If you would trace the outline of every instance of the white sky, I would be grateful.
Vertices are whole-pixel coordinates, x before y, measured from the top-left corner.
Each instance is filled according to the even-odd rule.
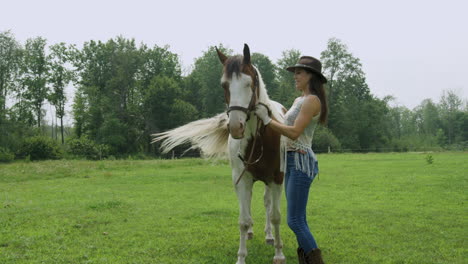
[[[285,1],[265,0],[233,0],[229,1],[215,0],[136,0],[128,1],[112,0],[54,0],[0,0],[0,31],[10,30],[23,45],[27,38],[39,36],[45,37],[49,44],[63,42],[80,46],[90,40],[106,41],[119,35],[153,46],[169,45],[171,51],[180,55],[183,69],[190,69],[190,65],[210,46],[221,43],[241,54],[244,43],[248,43],[252,52],[259,52],[269,56],[275,63],[281,56],[282,51],[294,48],[299,50],[305,55],[319,57],[329,38],[335,37],[343,41],[354,56],[360,58],[372,93],[381,98],[390,94],[397,98],[393,104],[403,105],[412,108],[418,105],[423,99],[430,98],[437,102],[443,90],[451,89],[464,99],[468,94],[468,0],[394,0],[390,1],[368,0]]]

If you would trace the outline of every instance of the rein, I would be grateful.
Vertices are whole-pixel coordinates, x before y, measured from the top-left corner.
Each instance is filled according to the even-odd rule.
[[[263,144],[261,144],[261,153],[259,157],[253,162],[251,160],[253,156],[254,151],[257,138],[259,134],[260,126],[262,121],[257,116],[257,127],[256,132],[254,138],[253,144],[251,150],[248,161],[245,161],[240,152],[238,152],[238,156],[240,160],[244,163],[244,168],[240,175],[239,176],[236,182],[236,186],[238,184],[244,174],[247,169],[247,166],[256,164],[257,163],[258,163],[263,156]]]

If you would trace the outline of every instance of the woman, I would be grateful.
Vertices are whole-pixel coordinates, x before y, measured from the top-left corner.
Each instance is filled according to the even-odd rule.
[[[286,175],[285,180],[285,190],[287,202],[287,216],[288,224],[295,234],[299,245],[298,251],[299,263],[310,264],[308,263],[320,264],[324,263],[321,256],[321,252],[314,238],[309,229],[306,218],[306,208],[310,186],[318,172],[318,163],[315,155],[311,148],[313,133],[318,123],[324,124],[327,119],[327,106],[324,85],[328,81],[321,72],[321,62],[313,57],[303,56],[295,66],[290,67],[286,69],[294,74],[296,89],[302,92],[302,96],[297,98],[291,108],[286,114],[284,124],[271,119],[268,115],[268,109],[262,105],[257,106],[255,112],[264,124],[283,135],[282,142],[285,149],[285,166],[282,162],[282,168]]]

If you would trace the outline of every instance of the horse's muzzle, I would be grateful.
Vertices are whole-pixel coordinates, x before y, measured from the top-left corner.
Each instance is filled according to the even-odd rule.
[[[230,135],[235,139],[242,139],[244,136],[246,117],[246,116],[243,112],[233,111],[230,113],[228,127]]]

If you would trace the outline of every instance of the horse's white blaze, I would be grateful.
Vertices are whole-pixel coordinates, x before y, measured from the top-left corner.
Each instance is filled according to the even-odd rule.
[[[253,94],[251,87],[252,81],[251,77],[242,73],[239,75],[234,74],[230,81],[225,77],[222,78],[222,82],[225,82],[229,84],[230,100],[229,107],[235,106],[239,107],[248,108]],[[241,139],[244,136],[245,124],[247,117],[246,113],[242,111],[238,110],[231,110],[229,117],[229,124],[230,134],[235,138]]]
[[[238,76],[234,74],[231,79],[229,83],[230,97],[230,102],[229,106],[241,106],[247,108],[249,105],[253,94],[251,86],[252,82],[251,77],[243,73]]]

